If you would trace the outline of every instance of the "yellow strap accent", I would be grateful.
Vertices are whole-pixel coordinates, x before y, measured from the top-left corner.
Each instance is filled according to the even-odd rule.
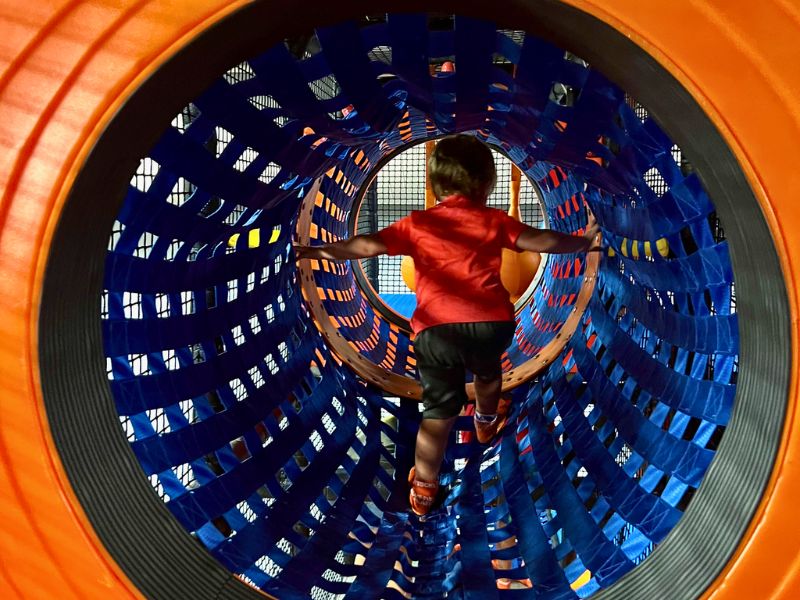
[[[669,244],[666,238],[661,238],[656,241],[656,247],[658,251],[661,256],[666,258],[669,254],[670,249],[669,248]]]
[[[591,574],[589,570],[585,570],[575,581],[570,584],[571,589],[575,591],[587,584],[591,579]]]

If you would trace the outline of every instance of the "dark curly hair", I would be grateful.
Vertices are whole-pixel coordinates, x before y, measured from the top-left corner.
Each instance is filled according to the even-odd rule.
[[[428,173],[434,194],[440,200],[454,194],[460,194],[477,203],[484,203],[494,188],[496,181],[496,173],[493,157],[488,146],[472,135],[458,134],[444,137],[437,144],[428,161]]]

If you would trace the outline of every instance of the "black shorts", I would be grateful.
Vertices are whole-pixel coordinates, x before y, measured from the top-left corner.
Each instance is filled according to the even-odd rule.
[[[512,321],[497,321],[495,322],[453,323],[434,326],[421,331],[414,343],[418,371],[423,389],[424,418],[445,419],[458,415],[467,400],[465,389],[466,371],[472,372],[478,380],[491,381],[501,375],[501,356],[513,339],[516,324]]]

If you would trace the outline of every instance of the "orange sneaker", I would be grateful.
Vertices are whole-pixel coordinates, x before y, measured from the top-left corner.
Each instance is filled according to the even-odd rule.
[[[505,425],[511,402],[509,398],[501,398],[498,403],[497,411],[497,415],[494,421],[490,423],[481,422],[477,420],[477,416],[473,418],[477,439],[480,444],[486,444],[492,440],[495,436]]]
[[[519,589],[528,589],[532,588],[532,583],[529,578],[521,579],[513,579],[506,577],[501,577],[496,580],[497,588],[502,590]],[[514,565],[513,561],[505,559],[492,559],[491,563],[493,568],[496,572],[505,570],[512,569]]]
[[[532,583],[530,579],[519,580],[515,579],[503,578],[498,578],[496,584],[498,589],[504,590],[519,589],[532,589]]]
[[[424,516],[429,512],[436,498],[438,492],[439,486],[438,482],[425,481],[416,478],[415,471],[415,467],[412,467],[409,473],[408,480],[411,488],[409,496],[409,500],[412,511],[419,516]]]

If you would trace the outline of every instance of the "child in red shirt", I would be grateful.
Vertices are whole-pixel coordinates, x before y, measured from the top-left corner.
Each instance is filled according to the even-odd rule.
[[[438,476],[450,430],[467,399],[464,384],[467,369],[473,373],[476,401],[474,422],[478,441],[485,444],[492,439],[505,420],[498,412],[501,387],[501,355],[512,341],[514,330],[514,308],[500,278],[502,248],[551,253],[585,252],[596,247],[597,227],[591,215],[584,235],[576,236],[529,227],[499,210],[484,205],[497,180],[490,148],[473,136],[462,134],[444,137],[436,146],[428,163],[428,174],[438,205],[424,211],[416,211],[375,234],[355,236],[346,240],[314,247],[296,246],[297,257],[336,260],[367,258],[381,254],[410,255],[414,259],[417,303],[412,319],[417,367],[423,389],[423,417],[416,440],[415,465],[409,476],[411,508],[419,515],[427,514],[438,492]]]

